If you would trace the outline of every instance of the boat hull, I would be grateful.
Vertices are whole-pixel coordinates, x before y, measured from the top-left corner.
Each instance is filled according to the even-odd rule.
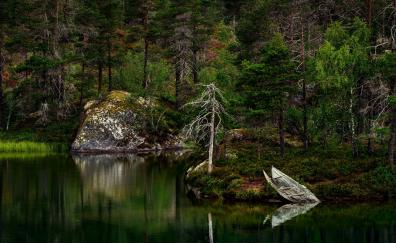
[[[263,169],[263,172],[267,181],[282,197],[291,202],[296,203],[317,203],[321,201],[307,188],[303,185],[300,184],[293,179],[274,167],[272,167],[271,172],[272,174],[270,178]]]

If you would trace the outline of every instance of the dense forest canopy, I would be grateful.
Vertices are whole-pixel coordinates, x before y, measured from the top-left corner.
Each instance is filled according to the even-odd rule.
[[[270,124],[278,126],[281,152],[284,153],[284,132],[300,137],[306,150],[313,144],[325,146],[334,142],[351,144],[353,154],[370,153],[375,149],[374,143],[380,141],[388,148],[389,163],[393,164],[396,128],[396,1],[386,0],[289,0],[91,0],[0,0],[0,126],[4,131],[45,128],[68,121],[78,122],[78,115],[87,100],[103,97],[106,92],[117,89],[126,90],[134,96],[151,96],[165,101],[175,109],[175,118],[181,127],[188,112],[181,108],[199,93],[197,84],[215,83],[223,92],[228,101],[226,109],[231,115],[225,123],[225,127],[258,127]]]

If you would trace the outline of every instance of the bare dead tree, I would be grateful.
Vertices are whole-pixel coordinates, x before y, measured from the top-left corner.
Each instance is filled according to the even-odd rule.
[[[200,97],[193,101],[186,104],[185,106],[190,106],[198,108],[200,110],[198,115],[184,128],[184,132],[186,136],[193,139],[198,142],[205,141],[209,136],[208,149],[208,174],[213,170],[213,154],[216,135],[222,126],[222,115],[226,114],[223,104],[225,101],[224,97],[220,89],[213,83],[206,85],[202,85],[204,89]]]

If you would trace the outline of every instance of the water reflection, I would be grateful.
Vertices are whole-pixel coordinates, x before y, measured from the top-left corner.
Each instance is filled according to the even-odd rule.
[[[287,221],[292,219],[298,216],[306,213],[313,208],[319,204],[317,203],[313,203],[315,204],[287,204],[280,207],[272,214],[272,217],[268,215],[264,221],[263,224],[265,224],[271,217],[271,222],[272,228],[276,227],[286,222]]]
[[[81,174],[82,188],[81,187],[84,212],[92,217],[97,217],[103,215],[96,215],[95,207],[102,213],[107,210],[109,214],[117,215],[116,222],[127,222],[130,218],[147,223],[152,220],[157,226],[166,224],[168,220],[175,220],[177,217],[178,190],[180,191],[180,184],[181,178],[172,167],[173,159],[170,163],[168,158],[157,155],[153,155],[146,157],[135,155],[74,155],[73,160]],[[134,210],[127,210],[132,207]]]
[[[132,242],[228,242],[263,242],[284,243],[299,242],[316,243],[335,242],[339,243],[362,242],[374,242],[395,243],[396,221],[396,204],[321,205],[308,209],[289,206],[278,209],[272,205],[228,205],[211,203],[195,205],[186,196],[183,189],[183,171],[189,166],[184,158],[162,154],[158,156],[76,156],[72,158],[65,156],[16,159],[16,157],[5,160],[0,158],[0,243],[29,242],[35,243],[50,242],[64,243],[103,242],[127,243]],[[262,219],[271,214],[271,224],[262,225]]]
[[[140,173],[144,164],[145,160],[143,157],[136,155],[128,155],[118,156],[101,154],[103,155],[73,155],[73,159],[81,174],[82,182],[85,192],[100,194],[102,194],[110,198],[120,200],[125,197],[131,188],[129,183],[132,181],[136,182],[136,177],[144,175],[144,173]]]
[[[210,243],[214,243],[213,230],[213,224],[212,217],[211,213],[208,213],[208,227],[209,237],[209,241]]]

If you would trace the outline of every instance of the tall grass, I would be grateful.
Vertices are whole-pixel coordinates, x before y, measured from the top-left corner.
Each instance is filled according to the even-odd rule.
[[[58,153],[67,151],[68,147],[64,144],[51,144],[38,142],[26,141],[0,141],[0,153],[8,153],[13,152],[20,153],[24,152],[29,153]]]

